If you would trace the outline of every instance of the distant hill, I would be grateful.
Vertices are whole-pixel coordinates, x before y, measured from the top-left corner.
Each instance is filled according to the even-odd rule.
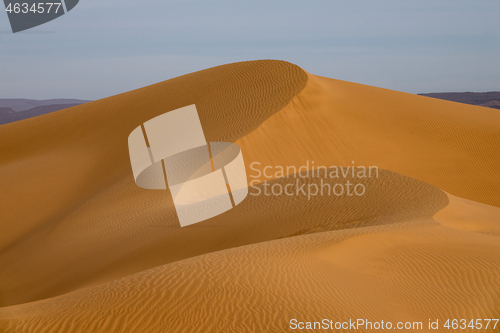
[[[82,104],[89,102],[89,100],[71,99],[55,99],[43,100],[21,99],[0,99],[0,125],[41,115]],[[500,92],[487,92],[483,93],[465,92],[453,92],[449,93],[424,93],[419,95],[445,100],[485,107],[500,109]]]
[[[85,103],[90,102],[89,100],[71,99],[52,99],[44,100],[22,99],[0,99],[0,108],[10,108],[14,111],[18,112],[19,111],[23,111],[31,109],[40,106],[54,105],[73,104],[77,105]]]
[[[79,105],[80,104],[58,104],[54,105],[47,105],[39,106],[23,111],[14,112],[11,108],[0,107],[0,125],[1,125],[21,120],[37,116],[56,111]]]
[[[420,95],[440,99],[457,102],[474,105],[493,108],[500,109],[500,92],[489,92],[481,93],[467,92],[459,93],[456,92],[452,93],[434,93],[418,94]]]
[[[45,114],[89,102],[88,100],[68,99],[36,100],[21,99],[0,99],[0,125],[9,123]]]

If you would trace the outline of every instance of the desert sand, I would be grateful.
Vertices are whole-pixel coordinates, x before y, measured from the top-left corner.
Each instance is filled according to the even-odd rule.
[[[193,73],[130,92],[0,127],[0,332],[290,332],[289,320],[306,321],[364,319],[374,321],[423,322],[426,332],[428,320],[500,318],[500,114],[497,110],[450,102],[311,75],[295,65],[279,61],[256,61],[225,65]],[[132,129],[158,115],[193,103],[197,106],[207,141],[232,141],[241,147],[248,175],[262,190],[264,178],[252,178],[251,164],[258,161],[261,166],[302,166],[308,161],[327,166],[377,165],[380,177],[361,180],[367,190],[364,196],[316,196],[310,200],[303,196],[249,196],[240,205],[223,214],[197,224],[180,228],[169,190],[145,190],[134,185],[126,140]],[[271,178],[269,184],[285,184],[290,178]],[[316,181],[313,177],[303,179],[307,183]],[[491,326],[481,332],[494,332]],[[450,332],[444,328],[431,331]]]

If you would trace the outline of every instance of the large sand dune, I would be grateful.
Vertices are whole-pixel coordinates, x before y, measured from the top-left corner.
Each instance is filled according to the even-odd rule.
[[[0,224],[0,332],[290,332],[288,323],[293,317],[301,321],[368,319],[372,321],[423,321],[425,332],[428,320],[496,318],[500,317],[500,115],[494,110],[444,101],[310,75],[292,64],[276,61],[258,61],[226,65],[183,76],[131,92],[0,127]],[[366,195],[358,196],[252,196],[226,214],[180,229],[169,191],[144,190],[134,185],[127,148],[127,135],[141,123],[165,112],[196,103],[207,141],[235,141],[242,149],[250,181],[253,175],[252,162],[259,162],[261,166],[301,166],[312,160],[316,166],[379,166],[379,177],[359,180],[348,175],[346,179],[366,186]],[[271,185],[300,180],[308,184],[319,181],[317,177],[301,178],[297,174],[284,178],[267,179]],[[264,178],[260,176],[257,187],[262,190]]]

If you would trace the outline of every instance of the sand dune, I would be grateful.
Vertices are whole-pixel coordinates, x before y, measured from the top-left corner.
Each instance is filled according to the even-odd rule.
[[[0,332],[289,332],[289,319],[308,321],[325,319],[342,320],[364,318],[374,321],[423,321],[425,329],[429,319],[494,318],[500,314],[500,207],[500,115],[496,111],[314,76],[291,64],[277,61],[258,61],[226,65],[191,74],[131,92],[1,127],[0,132],[0,203],[1,219],[0,253]],[[223,215],[180,229],[169,191],[142,190],[134,184],[127,149],[127,137],[131,130],[156,115],[190,104],[196,104],[207,140],[235,142],[241,147],[250,181],[253,175],[252,162],[259,162],[261,166],[302,166],[308,161],[327,166],[378,165],[379,177],[360,179],[348,175],[344,180],[365,185],[365,196],[250,196],[238,206]],[[292,176],[268,180],[271,185],[299,181],[309,184],[320,182],[321,178]],[[250,192],[264,189],[263,177]]]
[[[129,180],[100,194],[72,213],[55,227],[44,229],[3,252],[0,261],[5,269],[0,272],[0,278],[3,282],[2,299],[5,305],[26,302],[59,295],[72,290],[105,282],[163,264],[223,249],[281,238],[316,232],[390,223],[399,223],[424,216],[428,218],[449,203],[446,194],[433,186],[387,171],[381,170],[378,178],[362,181],[369,190],[364,196],[343,196],[327,195],[309,200],[307,196],[254,196],[258,191],[252,189],[248,198],[235,209],[206,221],[186,228],[179,228],[171,198],[162,197],[158,191],[139,190],[135,193],[129,193],[127,189],[133,188],[134,180]],[[294,184],[296,180],[293,176],[289,179],[283,178],[270,183]],[[43,248],[43,251],[30,251],[35,248]],[[304,182],[315,182],[306,178]]]
[[[431,220],[418,220],[407,223],[319,233],[256,244],[208,254],[151,269],[98,287],[43,301],[4,309],[0,316],[11,318],[2,325],[5,331],[71,332],[285,332],[290,319],[308,320],[362,318],[374,321],[417,321],[440,318],[490,318],[498,315],[498,274],[500,267],[498,239],[477,233],[469,233],[441,226]]]

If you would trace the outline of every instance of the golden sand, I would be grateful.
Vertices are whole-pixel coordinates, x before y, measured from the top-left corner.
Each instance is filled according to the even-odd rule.
[[[364,318],[374,321],[423,321],[425,332],[428,320],[499,318],[500,306],[500,113],[496,110],[433,99],[310,75],[295,65],[277,61],[257,61],[226,65],[187,75],[124,94],[0,127],[0,212],[0,332],[288,332],[290,319],[307,320]],[[375,165],[380,169],[379,177],[362,180],[368,192],[362,196],[319,196],[310,200],[302,196],[250,196],[234,209],[209,220],[180,229],[169,191],[141,190],[134,184],[127,148],[127,135],[142,122],[169,111],[192,103],[197,106],[207,141],[233,141],[241,147],[249,176],[252,162],[260,162],[262,166],[300,166],[308,161],[327,166]],[[287,178],[269,179],[270,184],[283,184]]]

